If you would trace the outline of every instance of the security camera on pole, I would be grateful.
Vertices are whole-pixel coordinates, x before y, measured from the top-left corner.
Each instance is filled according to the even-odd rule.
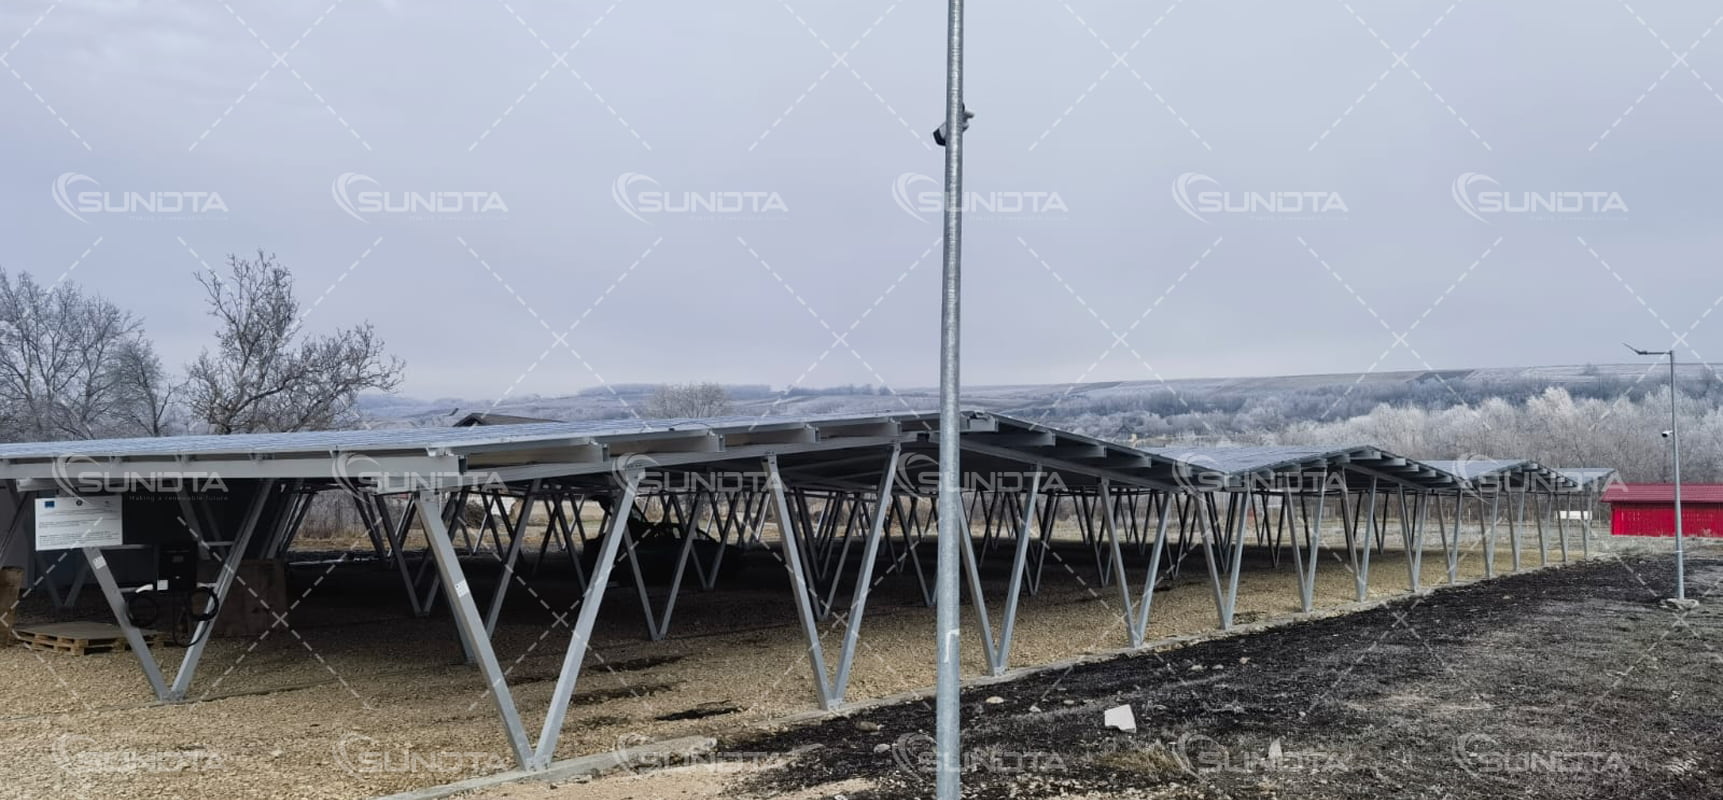
[[[960,735],[959,596],[961,537],[966,535],[960,488],[959,319],[962,167],[961,142],[971,114],[964,108],[962,90],[962,46],[963,0],[948,0],[948,76],[945,122],[932,136],[944,150],[945,185],[941,336],[937,568],[937,660],[935,746],[937,758],[936,795],[939,800],[959,800],[961,792]]]

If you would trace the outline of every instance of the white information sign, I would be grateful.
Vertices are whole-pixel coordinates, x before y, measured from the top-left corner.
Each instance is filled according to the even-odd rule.
[[[122,544],[122,498],[118,496],[98,497],[62,497],[37,499],[35,507],[35,542],[37,551],[76,549],[84,547],[99,547],[118,546]]]

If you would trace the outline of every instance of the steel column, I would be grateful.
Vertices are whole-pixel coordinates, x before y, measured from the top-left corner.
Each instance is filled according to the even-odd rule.
[[[493,634],[507,593],[515,573],[515,566],[525,539],[525,532],[533,504],[539,499],[540,479],[534,479],[517,505],[517,516],[511,527],[511,536],[506,552],[502,557],[502,564],[498,583],[494,590],[484,621],[484,629],[488,635]],[[489,494],[486,498],[488,518]],[[501,503],[498,497],[498,506],[501,511]]]
[[[1102,477],[1099,484],[1100,497],[1099,501],[1105,513],[1104,522],[1107,541],[1111,556],[1110,571],[1116,574],[1121,599],[1123,616],[1132,647],[1138,647],[1141,643],[1137,641],[1132,626],[1135,616],[1133,609],[1133,603],[1128,582],[1128,575],[1117,536],[1117,522],[1110,482],[1108,478]]]
[[[88,562],[129,645],[137,657],[156,697],[163,702],[170,701],[170,694],[161,669],[140,630],[131,622],[129,610],[125,598],[112,573],[100,548],[86,547],[81,549]]]
[[[1448,584],[1455,584],[1458,580],[1458,565],[1463,509],[1463,490],[1456,488],[1452,536],[1452,540],[1444,542],[1446,550]],[[1480,514],[1482,507],[1480,498]]]
[[[1540,558],[1540,566],[1547,566],[1549,562],[1549,553],[1544,522],[1545,506],[1540,494],[1532,496],[1533,516],[1535,522]]]
[[[1030,492],[1024,504],[1013,561],[1002,626],[1001,638],[998,648],[998,658],[999,670],[994,672],[995,677],[1008,665],[1021,589],[1025,578],[1028,551],[1031,540],[1031,528],[1036,519],[1036,507],[1041,485],[1042,471],[1038,468],[1033,475]]]
[[[552,759],[590,641],[590,637],[609,579],[643,472],[637,465],[622,476],[621,496],[609,521],[609,528],[599,546],[600,552],[583,595],[581,606],[552,696],[537,746],[523,765],[529,768],[544,768]]]
[[[804,633],[808,639],[810,660],[815,681],[816,697],[823,711],[833,708],[831,687],[827,679],[826,664],[803,563],[784,484],[779,469],[776,455],[769,455],[765,460],[773,496],[776,521],[785,552],[783,559],[791,576],[791,588]],[[955,589],[956,575],[942,582],[945,587]]]
[[[1152,548],[1148,575],[1138,605],[1137,619],[1133,621],[1132,639],[1134,647],[1141,647],[1147,636],[1147,632],[1154,593],[1158,585],[1160,566],[1165,547],[1172,498],[1171,494],[1163,494]]]
[[[1410,519],[1407,515],[1407,507],[1403,488],[1400,494],[1400,504],[1402,520],[1402,535],[1409,575],[1409,588],[1414,594],[1420,590],[1425,525],[1429,495],[1419,490],[1413,494]]]
[[[165,699],[178,702],[184,698],[216,622],[214,615],[226,599],[237,576],[237,570],[276,483],[276,479],[265,479],[261,483],[223,560],[221,569],[203,613],[211,616],[195,625],[191,642],[179,666],[176,678]],[[196,528],[190,531],[198,540],[199,546],[215,558],[211,544]],[[192,510],[189,496],[182,492],[180,496],[181,509]],[[193,519],[186,519],[189,526]]]
[[[1522,485],[1517,506],[1516,508],[1511,487],[1509,489],[1509,522],[1512,571],[1519,572],[1522,568],[1520,529],[1524,523],[1525,507],[1529,486]]]
[[[534,763],[527,735],[489,636],[484,634],[485,623],[478,610],[443,518],[436,494],[429,490],[420,490],[416,500],[420,519],[428,541],[430,553],[443,584],[448,586],[451,611],[468,654],[476,659],[503,723],[504,731],[519,764],[525,769],[533,769]]]
[[[836,677],[830,687],[834,702],[841,705],[846,694],[867,600],[871,587],[873,571],[880,543],[884,536],[886,523],[892,504],[892,494],[900,452],[900,445],[894,444],[879,488],[854,594],[852,600]]]
[[[961,524],[963,566],[968,578],[969,588],[977,618],[980,636],[982,640],[985,660],[990,674],[998,674],[1003,668],[999,663],[992,633],[991,624],[981,581],[979,565],[975,552],[973,538],[971,534],[969,516],[966,511]]]
[[[1229,511],[1235,501],[1237,507],[1236,528],[1233,533],[1231,567],[1230,567],[1225,611],[1221,624],[1222,630],[1231,629],[1235,615],[1244,546],[1246,518],[1249,507],[1251,492],[1248,482],[1241,494],[1234,498],[1229,498]]]
[[[1589,559],[1594,504],[1591,497],[1591,492],[1588,487],[1582,494],[1582,500],[1584,504],[1582,522],[1582,558]]]

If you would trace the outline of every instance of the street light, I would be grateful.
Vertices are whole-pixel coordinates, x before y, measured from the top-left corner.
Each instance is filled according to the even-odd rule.
[[[1626,345],[1631,350],[1640,356],[1668,356],[1670,372],[1670,428],[1660,434],[1671,441],[1673,468],[1673,497],[1675,524],[1676,583],[1675,600],[1685,603],[1685,572],[1680,453],[1676,409],[1676,353],[1674,349],[1663,351],[1650,351]]]

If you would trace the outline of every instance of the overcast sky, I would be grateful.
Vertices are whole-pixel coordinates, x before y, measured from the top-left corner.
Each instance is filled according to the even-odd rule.
[[[560,394],[609,382],[709,380],[813,386],[855,382],[920,387],[936,382],[939,152],[927,134],[943,119],[944,2],[403,0],[334,1],[10,0],[0,7],[0,267],[84,283],[141,315],[169,366],[182,367],[212,336],[193,274],[233,252],[272,251],[295,270],[314,331],[371,320],[409,367],[403,392],[424,397]],[[968,384],[1029,383],[1625,361],[1620,341],[1661,348],[1693,327],[1683,357],[1717,357],[1719,281],[1723,52],[1715,2],[1308,0],[1023,0],[971,4],[968,20],[966,178],[964,365]]]

